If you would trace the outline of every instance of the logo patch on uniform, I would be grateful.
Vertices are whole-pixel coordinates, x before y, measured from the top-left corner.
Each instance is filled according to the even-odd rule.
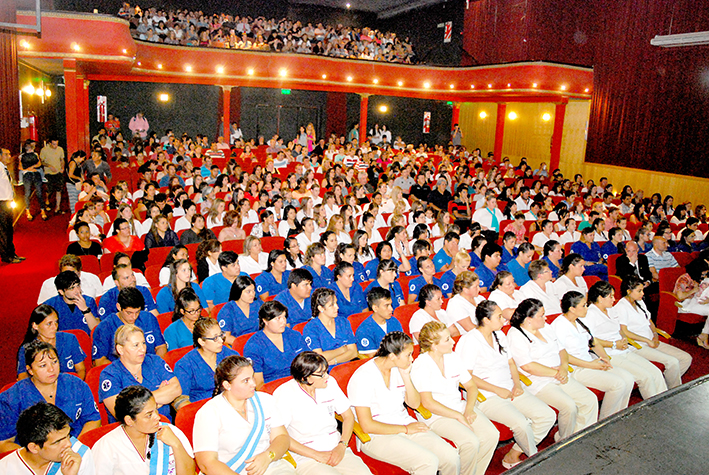
[[[305,338],[305,341],[308,346],[309,348],[312,342],[311,338],[309,336]]]
[[[363,338],[361,341],[362,346],[366,347],[367,346],[370,344],[369,340],[367,338]]]
[[[101,383],[101,387],[104,392],[108,391],[111,389],[112,385],[111,381],[109,380],[105,380]]]
[[[220,320],[218,321],[220,328],[224,328],[225,324],[226,324],[225,320]]]
[[[172,373],[173,371],[167,363],[164,364],[165,368],[168,372]]]
[[[72,359],[69,359],[67,362],[67,368],[69,369],[73,369],[74,367],[74,363]]]
[[[92,350],[92,354],[93,356],[97,355],[98,349],[96,345],[93,345]]]
[[[152,344],[155,342],[155,336],[152,334],[148,334],[146,337],[146,339],[147,343]]]
[[[103,307],[99,309],[99,312],[98,312],[100,316],[103,316],[105,313],[105,308]]]
[[[80,417],[82,413],[82,408],[78,406],[77,411],[75,416],[75,420],[78,420]]]

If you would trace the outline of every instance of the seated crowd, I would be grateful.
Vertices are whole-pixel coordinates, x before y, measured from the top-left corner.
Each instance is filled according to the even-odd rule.
[[[45,281],[18,354],[18,382],[0,394],[0,452],[15,450],[0,462],[0,471],[25,463],[37,471],[60,465],[63,474],[129,473],[131,468],[165,464],[151,473],[193,474],[196,463],[206,474],[219,473],[371,473],[358,454],[416,474],[484,474],[503,435],[514,440],[501,461],[506,469],[533,455],[557,422],[556,442],[627,407],[635,384],[645,399],[679,385],[693,358],[667,341],[655,325],[661,270],[683,266],[672,285],[681,312],[709,315],[709,244],[706,209],[656,194],[650,198],[626,185],[617,201],[607,180],[565,179],[559,170],[532,169],[523,158],[518,166],[457,147],[390,149],[348,142],[346,155],[323,153],[340,142],[334,135],[323,148],[272,153],[262,146],[212,144],[204,155],[187,152],[192,139],[135,142],[118,157],[101,142],[91,150],[92,170],[81,165],[86,153],[74,153],[76,176],[83,184],[57,276]],[[103,421],[119,423],[90,449],[80,443]],[[176,427],[184,410],[193,412],[194,428]],[[83,269],[98,256],[100,277]],[[696,340],[708,349],[709,323]],[[368,434],[355,445],[349,439],[360,430]]]
[[[154,7],[146,10],[124,3],[117,15],[129,21],[131,33],[134,38],[150,42],[178,45],[321,55],[332,57],[403,63],[413,63],[415,55],[408,38],[402,41],[395,33],[379,31],[375,29],[346,27],[339,23],[336,27],[330,25],[303,23],[284,18],[280,20],[225,14],[205,15],[202,11],[174,10],[167,11]]]

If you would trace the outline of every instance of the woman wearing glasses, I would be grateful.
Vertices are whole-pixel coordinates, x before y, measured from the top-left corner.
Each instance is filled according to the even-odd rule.
[[[193,289],[188,287],[181,290],[178,294],[174,302],[174,307],[172,320],[172,324],[168,326],[164,333],[165,340],[170,350],[181,348],[192,345],[193,331],[195,323],[199,317],[204,307],[198,295]]]
[[[225,335],[216,319],[201,317],[195,321],[192,335],[194,348],[179,360],[175,365],[175,374],[180,382],[184,396],[188,397],[191,402],[197,401],[211,397],[214,389],[214,373],[217,366],[227,357],[233,355],[239,355],[236,351],[224,346]]]

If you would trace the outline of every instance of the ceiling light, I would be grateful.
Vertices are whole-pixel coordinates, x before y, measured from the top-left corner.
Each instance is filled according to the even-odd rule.
[[[127,54],[127,49],[123,49],[122,52],[123,54]]]
[[[542,116],[543,121],[545,121],[547,122],[551,120],[551,114],[549,113],[544,113]]]
[[[516,120],[518,118],[518,114],[517,116],[516,112],[513,111],[508,114],[508,118],[511,120]]]
[[[30,46],[29,42],[26,41],[26,40],[22,40],[21,39],[20,44],[23,48],[29,48]]]
[[[162,64],[158,64],[157,67],[158,69],[162,69],[163,68]]]
[[[564,91],[568,88],[567,87],[566,85],[562,85],[561,88],[562,91]]]
[[[30,84],[21,89],[23,90],[22,91],[30,95],[34,94],[35,90],[34,86],[31,84]]]
[[[404,81],[398,81],[398,83],[397,83],[399,87],[402,87],[404,83],[402,82]]]
[[[508,82],[507,87],[510,88],[511,86],[510,82],[509,84]]]
[[[327,78],[327,74],[323,74],[322,77],[322,79],[326,79]]]
[[[76,43],[72,43],[72,45],[71,46],[74,51],[79,52],[81,50],[80,46]]]
[[[492,88],[492,84],[488,84],[488,88]]]
[[[454,84],[450,84],[449,87],[450,89],[454,89],[455,85],[454,87]]]
[[[431,83],[429,81],[425,81],[423,84],[423,87],[428,89],[429,88],[431,87]]]
[[[190,72],[192,72],[192,66],[190,65],[186,65],[185,67],[185,71]]]
[[[349,82],[351,82],[353,79],[353,77],[351,76],[347,76],[346,80]]]
[[[479,116],[481,119],[485,119],[487,117],[487,113],[485,111],[481,111],[479,115]]]
[[[169,101],[169,94],[165,93],[160,93],[158,97],[161,102],[165,102]]]
[[[137,63],[138,66],[141,66],[142,64],[139,60]]]
[[[589,92],[589,88],[586,88],[585,91],[587,94]]]
[[[350,3],[346,3],[346,8],[349,9],[351,8],[351,4]]]
[[[470,86],[472,90],[473,89],[476,87],[473,85]]]
[[[35,94],[41,97],[42,96],[44,96],[45,90],[40,87],[35,90]]]
[[[216,69],[217,73],[219,74],[223,74],[225,72],[225,68],[222,66],[218,66]]]
[[[376,84],[380,83],[379,82],[379,81],[376,77],[374,80],[373,78],[373,83]]]
[[[250,76],[254,75],[254,69],[251,68],[247,70],[247,74]]]
[[[51,97],[52,94],[51,90],[47,89],[45,89],[45,96],[47,97]]]
[[[384,105],[380,105],[379,107],[379,111],[383,113],[386,113],[388,110],[388,106]]]
[[[282,77],[286,77],[287,75],[287,70],[285,68],[281,68],[279,71],[279,75]]]
[[[538,86],[538,84],[537,83],[533,83],[532,87],[535,88],[539,87]]]

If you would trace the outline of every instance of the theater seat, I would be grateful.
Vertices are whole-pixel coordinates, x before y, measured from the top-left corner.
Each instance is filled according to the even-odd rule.
[[[264,384],[259,390],[260,391],[267,393],[272,395],[278,387],[292,379],[292,377],[286,377],[274,380]]]
[[[179,348],[168,351],[164,359],[166,363],[174,370],[176,362],[194,348],[191,346],[187,346],[185,347]]]
[[[204,399],[200,401],[192,402],[181,407],[177,412],[175,419],[175,426],[183,432],[193,446],[193,435],[194,419],[197,412],[203,405],[211,399]]]
[[[347,317],[350,324],[352,328],[353,333],[355,333],[362,322],[368,318],[373,312],[368,310],[364,312],[354,314]]]
[[[394,311],[393,315],[400,322],[405,333],[410,334],[409,325],[410,320],[412,316],[419,308],[418,304],[410,304],[397,307]]]
[[[678,320],[689,324],[696,324],[703,323],[707,317],[692,313],[679,313],[676,304],[680,301],[674,293],[666,291],[660,291],[660,300],[656,325],[658,329],[662,330],[672,336],[676,328],[676,323]]]
[[[91,368],[87,372],[85,380],[91,391],[99,411],[102,425],[108,424],[107,412],[103,403],[99,403],[99,393],[100,375],[103,369],[110,365],[107,364]]]
[[[85,370],[88,372],[92,367],[92,344],[91,339],[87,333],[82,330],[72,329],[74,330],[63,330],[64,333],[70,333],[76,337],[81,348],[84,352],[86,356],[84,360]]]
[[[164,333],[165,331],[172,323],[173,312],[167,312],[165,313],[159,314],[157,317],[158,322],[161,332]]]
[[[92,448],[99,439],[120,425],[120,422],[115,422],[110,424],[99,427],[82,434],[78,437],[79,441],[90,448]]]
[[[244,347],[246,343],[255,333],[249,333],[247,334],[241,335],[235,338],[235,340],[232,345],[232,349],[237,352],[242,356],[243,354]]]

